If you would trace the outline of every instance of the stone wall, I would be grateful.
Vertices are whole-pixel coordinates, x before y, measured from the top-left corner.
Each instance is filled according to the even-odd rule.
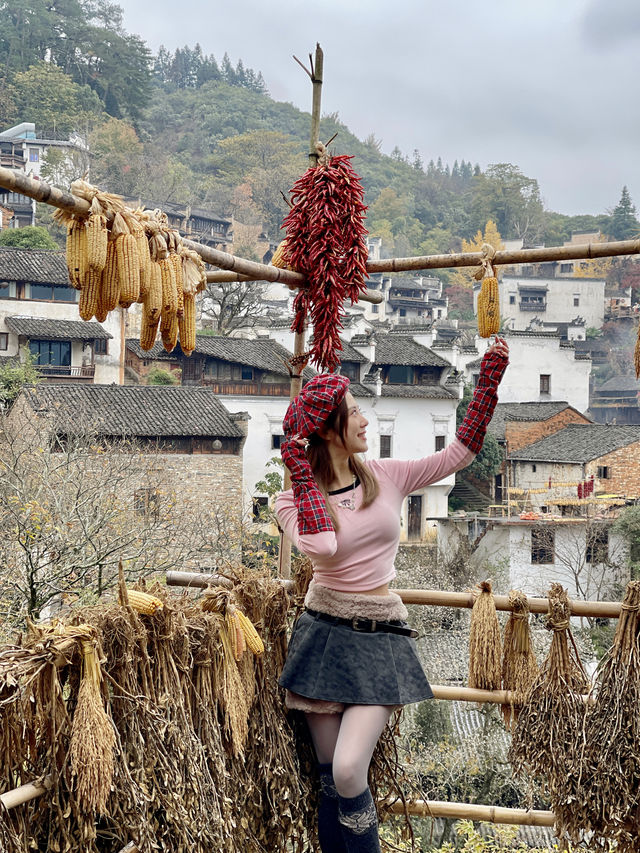
[[[629,497],[640,497],[640,441],[639,441],[614,451],[588,463],[586,467],[587,476],[594,475],[597,491]],[[598,476],[598,468],[607,468],[608,477]]]

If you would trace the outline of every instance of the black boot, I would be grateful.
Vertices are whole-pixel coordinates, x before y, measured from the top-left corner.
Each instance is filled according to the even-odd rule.
[[[318,830],[321,853],[348,853],[344,842],[338,818],[338,795],[333,778],[332,769],[332,764],[319,764],[318,767],[321,787],[318,814]]]
[[[350,798],[339,796],[339,820],[347,853],[380,853],[380,845],[378,831],[378,824],[376,808],[369,788],[367,787],[360,795]]]

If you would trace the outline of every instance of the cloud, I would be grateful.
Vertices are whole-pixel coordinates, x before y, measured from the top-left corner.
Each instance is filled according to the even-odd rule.
[[[585,12],[582,23],[582,30],[587,43],[594,47],[607,48],[615,47],[623,43],[640,39],[640,3],[636,0],[592,0]]]

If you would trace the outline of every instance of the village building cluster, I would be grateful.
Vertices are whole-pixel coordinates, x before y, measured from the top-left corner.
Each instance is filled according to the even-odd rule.
[[[512,269],[500,277],[500,305],[511,357],[490,431],[502,453],[502,467],[490,482],[474,481],[473,474],[452,476],[409,497],[402,511],[402,542],[439,544],[444,552],[466,542],[475,563],[501,567],[511,585],[539,595],[553,579],[567,584],[571,594],[602,595],[624,580],[625,544],[611,528],[621,509],[640,498],[640,412],[636,379],[616,376],[594,393],[591,370],[606,354],[588,330],[601,328],[606,317],[626,322],[633,316],[630,294],[609,291],[603,278],[575,277],[574,265],[560,262]],[[71,287],[62,253],[0,247],[0,359],[24,359],[29,352],[42,378],[37,390],[25,389],[9,417],[47,420],[46,412],[97,413],[104,437],[129,437],[162,449],[163,465],[203,503],[223,499],[229,511],[274,535],[262,516],[270,496],[259,488],[270,460],[278,457],[284,414],[288,404],[293,336],[289,329],[293,293],[279,285],[264,286],[263,310],[231,336],[215,335],[204,315],[193,353],[186,358],[179,347],[167,354],[159,343],[150,351],[142,351],[136,337],[139,321],[136,310],[112,312],[104,323],[80,321],[77,310],[78,292]],[[448,316],[448,298],[437,275],[372,274],[366,287],[383,295],[381,304],[361,303],[349,309],[342,329],[342,373],[351,379],[351,389],[368,421],[369,454],[375,458],[415,458],[444,449],[455,437],[457,410],[466,386],[474,386],[487,342]],[[232,252],[238,224],[208,211],[164,205],[173,227],[201,242]],[[62,142],[38,139],[33,125],[21,124],[0,134],[0,163],[37,175],[47,148]],[[32,224],[34,207],[30,199],[0,190],[0,229]],[[151,372],[158,370],[176,386],[148,385]],[[86,151],[81,138],[63,143],[74,157]],[[276,248],[256,232],[265,263]],[[140,494],[135,498],[138,511],[147,511],[151,497]],[[373,236],[369,242],[370,256],[379,257],[381,241]]]

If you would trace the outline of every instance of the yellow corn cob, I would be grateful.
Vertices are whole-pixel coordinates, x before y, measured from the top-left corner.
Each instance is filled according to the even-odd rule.
[[[174,313],[166,318],[162,317],[160,328],[160,332],[163,345],[167,352],[172,352],[177,345],[179,329],[179,321],[177,315]]]
[[[72,220],[67,227],[66,250],[66,260],[71,284],[75,289],[80,289],[84,281],[87,247],[86,231],[84,223],[78,220]]]
[[[498,283],[496,277],[488,277],[483,278],[477,304],[478,312],[478,328],[480,336],[486,338],[498,333],[500,329],[500,318],[498,288]]]
[[[226,623],[228,632],[231,640],[231,644],[235,660],[239,661],[246,650],[246,642],[244,633],[241,625],[238,619],[236,609],[232,607],[227,607],[226,616]]]
[[[285,262],[284,255],[285,250],[286,246],[286,238],[278,246],[270,262],[270,264],[279,268],[292,270],[292,268]]]
[[[131,234],[123,234],[116,239],[116,251],[118,275],[120,283],[120,292],[119,303],[122,307],[127,308],[138,300],[140,291],[140,262],[136,238]]]
[[[134,229],[133,233],[136,240],[140,265],[140,284],[138,301],[142,303],[149,289],[151,274],[151,259],[148,240],[144,229],[142,227]]]
[[[241,626],[246,642],[247,647],[254,655],[258,656],[264,653],[264,644],[250,619],[240,610],[236,609],[236,616]]]
[[[169,259],[172,264],[174,272],[174,277],[176,288],[176,312],[178,317],[180,317],[184,310],[184,285],[182,259],[179,254],[172,252],[169,257]]]
[[[113,240],[109,240],[107,250],[107,257],[106,264],[101,274],[98,311],[102,315],[114,310],[118,305],[120,294],[120,282],[118,273],[116,243],[123,238],[121,236]]]
[[[143,303],[148,312],[149,320],[156,323],[160,320],[162,309],[162,291],[161,270],[159,264],[152,262],[151,267],[150,283],[148,292]]]
[[[107,254],[107,246],[108,234],[105,215],[94,213],[88,217],[86,224],[87,248],[87,265],[89,269],[101,272],[106,264]]]
[[[162,279],[162,311],[163,319],[171,314],[175,314],[177,310],[177,292],[173,264],[168,257],[158,261],[161,272]]]
[[[98,322],[103,323],[107,320],[108,312],[104,310],[99,301],[98,307],[96,311],[95,318]]]
[[[100,287],[101,272],[91,269],[87,271],[84,284],[81,291],[79,303],[79,312],[80,316],[83,320],[88,321],[92,319],[98,310],[98,306]]]
[[[196,313],[195,296],[190,294],[184,293],[184,310],[182,316],[178,316],[179,336],[180,343],[183,354],[189,357],[195,348],[196,342]]]
[[[153,615],[158,609],[162,609],[164,605],[162,601],[153,595],[137,590],[127,589],[127,595],[130,606],[138,612],[149,615]]]

